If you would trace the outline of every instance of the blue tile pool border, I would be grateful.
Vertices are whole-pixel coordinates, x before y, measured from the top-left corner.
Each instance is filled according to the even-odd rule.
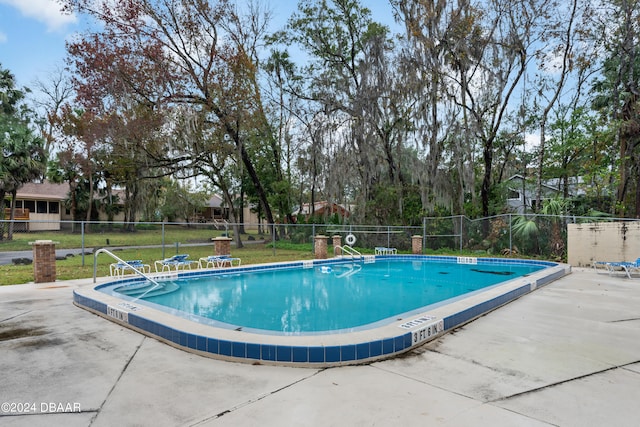
[[[544,261],[489,258],[473,258],[473,262],[480,265],[487,264],[534,265],[546,267],[532,275],[523,277],[510,285],[509,289],[462,308],[454,308],[453,312],[437,317],[416,316],[416,321],[408,325],[397,325],[368,330],[366,340],[357,339],[362,335],[353,334],[354,342],[348,340],[349,333],[342,334],[338,343],[319,343],[327,340],[325,335],[306,337],[305,342],[316,340],[319,344],[300,344],[295,337],[260,335],[260,339],[256,341],[228,339],[216,334],[219,328],[208,327],[206,334],[189,331],[189,327],[171,325],[173,316],[164,312],[161,316],[162,321],[144,315],[149,309],[137,311],[123,300],[121,304],[113,304],[114,297],[96,291],[104,287],[144,280],[133,278],[116,280],[87,289],[76,289],[73,294],[74,304],[116,322],[185,350],[216,358],[236,361],[294,366],[323,367],[368,363],[398,355],[438,337],[563,276],[570,273],[570,266]],[[309,261],[299,261],[222,269],[189,271],[177,274],[177,278],[184,278],[228,273],[231,269],[234,273],[267,269],[300,268],[309,267]],[[456,263],[462,261],[457,257],[416,255],[378,255],[375,259],[419,260]],[[352,261],[352,259],[313,260],[312,266],[318,266]],[[291,345],[282,343],[291,340]],[[470,260],[466,257],[462,262]],[[229,331],[221,335],[227,336]]]

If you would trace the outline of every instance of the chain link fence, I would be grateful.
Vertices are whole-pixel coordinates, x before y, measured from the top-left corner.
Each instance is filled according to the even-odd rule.
[[[395,247],[399,253],[410,253],[412,249],[412,236],[423,236],[423,254],[471,254],[479,256],[517,256],[559,260],[566,259],[567,224],[579,222],[630,221],[630,219],[540,215],[526,215],[506,214],[482,219],[470,219],[464,216],[434,217],[424,218],[421,226],[408,227],[404,226],[342,225],[328,224],[237,224],[225,222],[190,223],[144,222],[128,223],[112,222],[32,221],[0,221],[2,236],[0,251],[31,250],[25,240],[49,239],[59,241],[58,248],[74,248],[89,252],[104,247],[156,247],[167,253],[177,253],[181,248],[199,245],[212,245],[211,238],[223,236],[231,237],[236,246],[259,243],[267,244],[274,252],[282,247],[313,251],[314,235],[340,236],[343,246],[349,234],[349,241],[356,240],[351,245],[363,253],[373,253],[375,247]]]
[[[424,218],[424,247],[426,251],[455,252],[476,254],[480,256],[485,255],[519,256],[546,259],[559,261],[566,260],[567,252],[567,223],[588,223],[622,221],[637,221],[637,219],[543,215],[531,214],[525,215],[505,214],[481,219],[472,219],[462,216]]]

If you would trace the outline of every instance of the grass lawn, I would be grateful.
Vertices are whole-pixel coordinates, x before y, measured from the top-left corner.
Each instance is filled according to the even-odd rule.
[[[232,248],[232,256],[242,258],[242,265],[308,259],[313,258],[310,245],[277,245],[275,252],[272,246],[261,243],[254,243],[239,249]],[[92,278],[94,269],[94,254],[89,252],[84,255],[84,266],[81,255],[72,256],[56,262],[56,272],[57,280],[66,280],[86,278]],[[0,286],[28,283],[34,281],[33,265],[5,265],[0,267]],[[146,248],[142,249],[126,249],[112,251],[115,255],[122,259],[127,260],[139,259],[152,266],[152,273],[154,261],[163,259],[162,248]],[[201,246],[180,247],[179,253],[189,253],[189,259],[197,261],[200,257],[204,257],[213,254],[213,245]],[[97,276],[109,276],[109,265],[116,261],[107,254],[102,252],[97,258]],[[174,247],[165,247],[165,257],[170,257],[176,253]]]
[[[164,242],[167,246],[173,245],[177,242],[181,244],[210,242],[213,237],[223,236],[224,230],[214,230],[209,227],[188,227],[173,225],[165,225],[164,229],[160,226],[154,226],[132,232],[122,231],[121,229],[103,230],[84,234],[79,231],[72,233],[68,231],[45,231],[25,233],[14,233],[12,241],[0,240],[0,251],[8,251],[31,250],[30,242],[37,240],[51,240],[56,242],[56,249],[77,248],[83,247],[83,239],[85,248],[91,248],[107,246],[137,246],[160,245]],[[243,241],[249,236],[243,235]],[[258,238],[262,236],[253,235]]]

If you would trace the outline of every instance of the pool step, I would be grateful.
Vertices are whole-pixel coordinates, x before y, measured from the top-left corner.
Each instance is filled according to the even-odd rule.
[[[167,282],[160,282],[158,286],[155,284],[147,282],[125,285],[114,289],[114,291],[124,295],[137,298],[157,296],[167,294],[175,291],[179,289],[179,285],[172,281]]]

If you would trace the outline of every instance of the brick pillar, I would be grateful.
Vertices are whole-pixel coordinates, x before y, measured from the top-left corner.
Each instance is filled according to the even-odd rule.
[[[327,259],[327,245],[328,237],[323,235],[317,235],[314,239],[314,244],[315,242],[314,249],[315,259]]]
[[[232,239],[227,237],[217,237],[212,239],[214,242],[214,255],[231,255],[231,243]]]
[[[414,235],[413,237],[412,235],[412,253],[415,254],[422,254],[422,236],[418,235]]]
[[[56,266],[55,243],[50,240],[37,240],[32,243],[33,253],[34,279],[35,283],[39,283],[54,282],[56,279]]]
[[[334,256],[339,256],[342,254],[341,245],[342,245],[341,240],[341,236],[339,235],[336,235],[332,236],[332,242],[334,250]]]

